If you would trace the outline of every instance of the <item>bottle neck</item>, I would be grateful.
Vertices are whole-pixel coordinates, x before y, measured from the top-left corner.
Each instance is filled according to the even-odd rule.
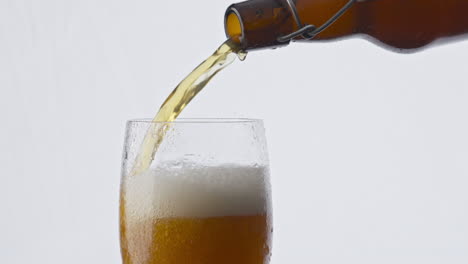
[[[233,4],[227,9],[225,17],[225,29],[227,37],[239,43],[244,50],[248,50],[266,48],[272,48],[286,45],[290,42],[279,42],[277,37],[291,33],[294,29],[294,22],[289,10],[283,5],[282,0],[249,0],[244,2]]]
[[[239,43],[244,50],[250,50],[264,48],[273,48],[289,44],[289,40],[284,42],[279,40],[280,37],[287,35],[299,29],[297,20],[287,0],[250,0],[232,5],[226,10],[225,21],[225,29],[227,37]],[[349,0],[292,0],[302,24],[320,26],[335,14]],[[356,8],[352,7],[337,21],[332,25],[313,39],[328,39],[340,37],[352,34],[356,25],[357,18],[356,13]],[[303,39],[301,36],[294,39],[299,40]]]

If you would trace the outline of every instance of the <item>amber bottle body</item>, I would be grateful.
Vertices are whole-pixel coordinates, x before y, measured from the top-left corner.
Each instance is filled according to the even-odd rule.
[[[465,37],[468,33],[468,0],[364,0],[356,2],[340,17],[333,24],[309,41],[331,40],[354,36],[362,36],[380,44],[385,47],[401,51],[413,51],[427,46],[438,41],[451,40]],[[230,37],[238,40],[246,50],[284,45],[288,43],[279,42],[278,38],[298,30],[299,26],[286,0],[251,0],[233,5],[226,11],[226,33]],[[292,1],[302,24],[320,26],[329,19],[349,1],[347,0],[299,0]],[[300,36],[294,40],[306,40]]]

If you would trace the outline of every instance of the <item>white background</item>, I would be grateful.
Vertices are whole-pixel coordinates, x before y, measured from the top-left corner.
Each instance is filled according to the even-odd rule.
[[[255,117],[265,119],[269,144],[274,195],[275,229],[273,263],[468,263],[468,123],[468,42],[446,45],[411,55],[394,54],[361,39],[325,44],[294,44],[280,50],[252,52],[244,63],[237,63],[218,76],[185,111],[183,117]],[[224,40],[223,15],[229,0],[167,1],[145,0],[124,1],[120,0],[0,0],[0,262],[5,264],[28,263],[69,263],[120,263],[118,240],[118,195],[121,152],[126,119],[150,117],[177,83]]]

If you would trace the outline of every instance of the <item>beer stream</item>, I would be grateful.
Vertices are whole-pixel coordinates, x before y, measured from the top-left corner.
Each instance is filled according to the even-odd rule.
[[[149,168],[159,147],[163,140],[166,133],[170,126],[170,122],[174,121],[183,110],[190,102],[208,83],[217,73],[232,63],[237,56],[240,60],[244,60],[247,54],[241,50],[239,46],[231,40],[227,40],[208,58],[197,67],[184,79],[177,86],[162,105],[159,111],[153,120],[144,139],[136,158],[135,164],[131,171],[130,175],[137,175]]]

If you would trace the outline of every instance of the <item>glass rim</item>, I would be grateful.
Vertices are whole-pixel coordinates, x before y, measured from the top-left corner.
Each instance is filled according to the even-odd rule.
[[[166,122],[168,121],[154,121],[150,118],[137,118],[135,119],[131,119],[126,122],[129,123],[139,123],[148,124],[152,123],[159,124],[233,124],[254,123],[263,123],[263,119],[247,118],[178,118],[174,121]]]

